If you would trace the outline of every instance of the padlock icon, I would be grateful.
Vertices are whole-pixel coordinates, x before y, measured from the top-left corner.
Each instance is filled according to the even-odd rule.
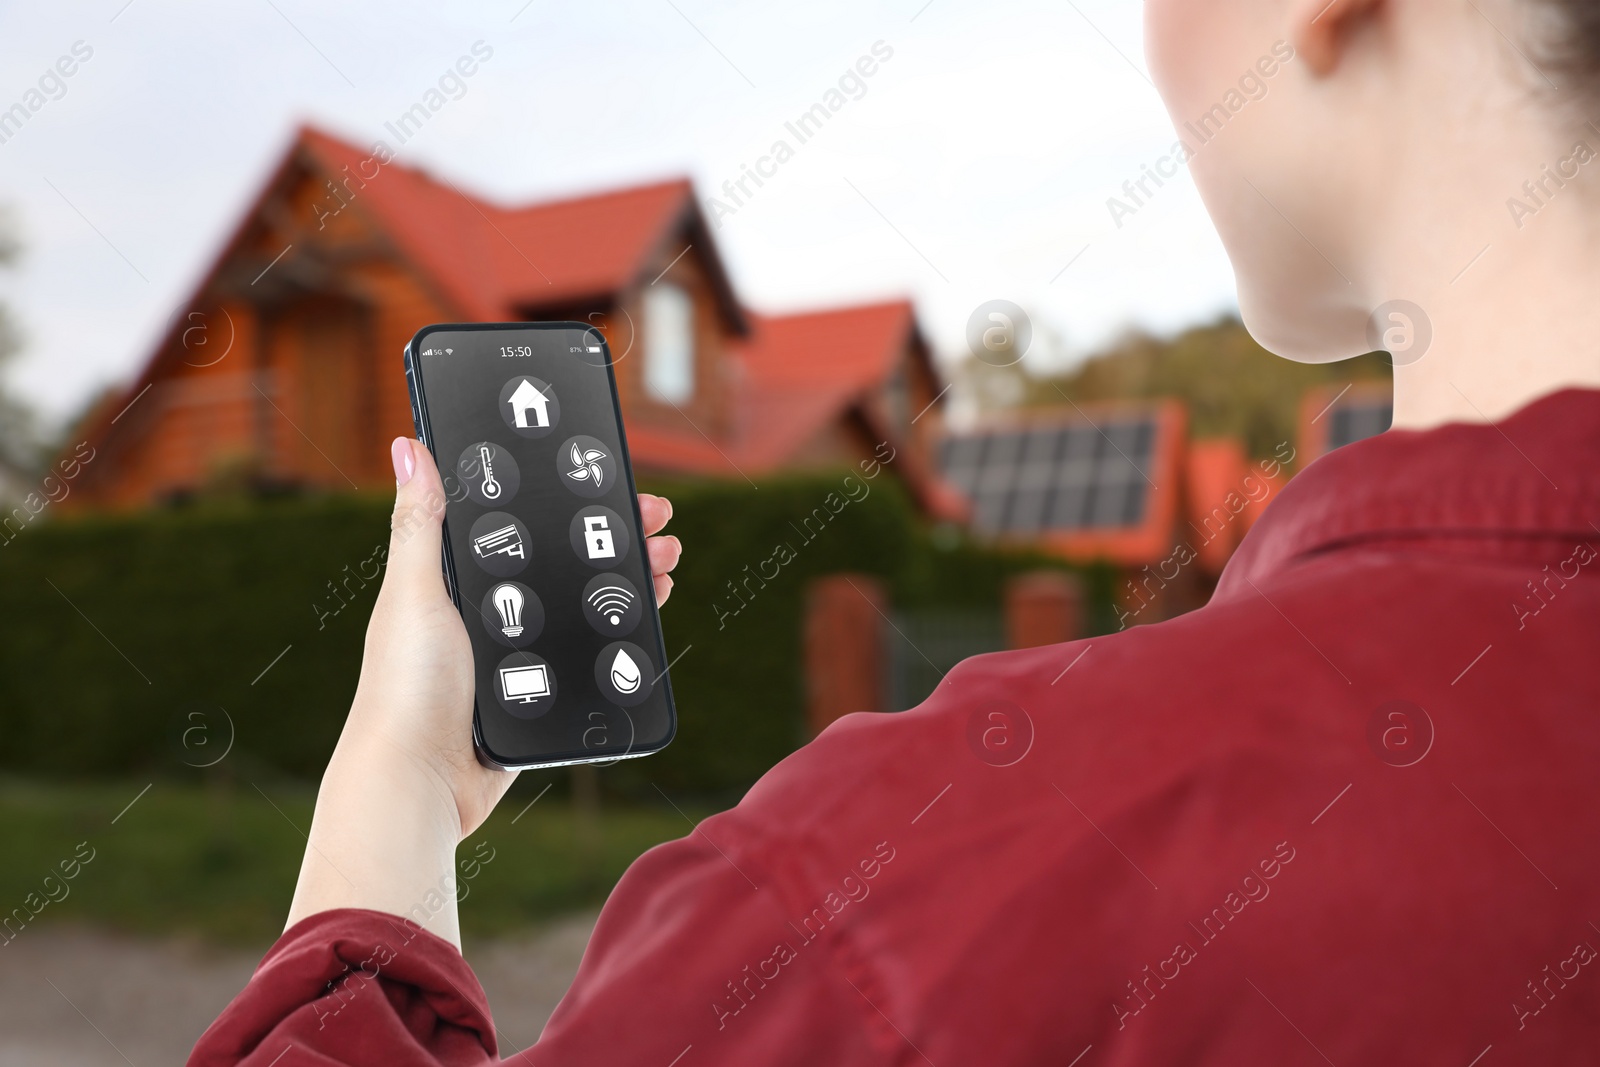
[[[615,553],[612,531],[608,529],[608,518],[603,515],[584,517],[584,537],[588,558],[592,560],[596,559],[613,558]]]

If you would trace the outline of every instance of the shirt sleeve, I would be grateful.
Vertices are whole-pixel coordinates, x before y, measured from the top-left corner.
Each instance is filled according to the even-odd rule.
[[[282,1067],[301,1062],[284,1049],[305,1050],[308,1064],[474,1065],[497,1062],[496,1024],[514,1063],[545,1066],[655,1063],[685,1067],[708,1063],[865,1065],[895,1062],[900,1050],[864,1017],[871,980],[833,942],[811,941],[789,921],[793,898],[753,845],[720,816],[707,821],[690,837],[653,848],[629,868],[604,908],[573,985],[533,1047],[515,1047],[535,1037],[519,1028],[516,1004],[500,1004],[501,1018],[491,1023],[485,994],[455,947],[388,914],[356,910],[331,911],[309,918],[283,934],[245,989],[199,1041],[190,1067],[265,1067],[283,1054]]]
[[[690,837],[654,848],[629,868],[604,908],[571,991],[558,1007],[528,1059],[540,1065],[654,1063],[684,1067],[705,1063],[866,1065],[895,1062],[899,1050],[862,1015],[872,1010],[859,991],[872,985],[853,956],[835,939],[812,939],[790,919],[806,914],[791,870],[792,856],[769,861],[757,835],[739,830],[737,810],[706,820]]]
[[[199,1040],[189,1059],[190,1067],[264,1067],[268,1065],[381,1063],[453,1067],[492,1063],[497,1059],[494,1033],[482,988],[454,946],[393,914],[341,908],[311,916],[285,932],[264,959],[249,983]]]

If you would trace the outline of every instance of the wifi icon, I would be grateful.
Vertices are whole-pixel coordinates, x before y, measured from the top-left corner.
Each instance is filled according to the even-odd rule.
[[[637,594],[630,589],[620,585],[608,584],[593,589],[586,594],[587,603],[613,626],[620,626],[624,617],[632,608],[637,601]]]

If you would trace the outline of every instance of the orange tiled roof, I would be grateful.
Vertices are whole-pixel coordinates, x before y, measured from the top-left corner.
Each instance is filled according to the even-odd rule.
[[[689,181],[679,179],[598,194],[510,208],[482,200],[415,169],[391,161],[359,191],[355,202],[375,214],[409,260],[420,266],[473,319],[491,321],[517,318],[519,308],[612,293],[633,282],[659,243],[667,239],[694,199]],[[372,154],[310,127],[301,130],[300,143],[330,173],[371,174],[375,162],[362,163]]]
[[[881,416],[868,401],[890,375],[916,327],[911,303],[900,300],[784,316],[749,315],[751,333],[732,350],[737,398],[731,434],[715,443],[700,434],[685,435],[648,426],[629,430],[630,448],[645,461],[664,468],[728,476],[752,476],[779,468],[831,421],[853,408],[861,413],[867,434],[887,439],[890,435],[875,420]],[[966,516],[966,502],[940,480],[931,466],[904,451],[905,441],[893,440],[903,474],[924,508],[936,516],[955,520]]]
[[[907,301],[897,301],[785,316],[752,316],[752,334],[734,353],[742,380],[743,401],[737,409],[739,432],[749,443],[752,461],[772,467],[807,438],[821,422],[857,402],[886,381],[914,328],[913,310]]]

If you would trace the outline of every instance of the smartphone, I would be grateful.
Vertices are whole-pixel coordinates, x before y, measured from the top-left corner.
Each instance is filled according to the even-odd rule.
[[[447,587],[465,623],[474,654],[475,700],[473,738],[480,763],[503,770],[601,762],[656,753],[670,742],[677,726],[667,661],[608,344],[599,330],[580,322],[431,325],[420,330],[406,347],[404,361],[417,436],[433,454],[445,486],[443,564]]]

